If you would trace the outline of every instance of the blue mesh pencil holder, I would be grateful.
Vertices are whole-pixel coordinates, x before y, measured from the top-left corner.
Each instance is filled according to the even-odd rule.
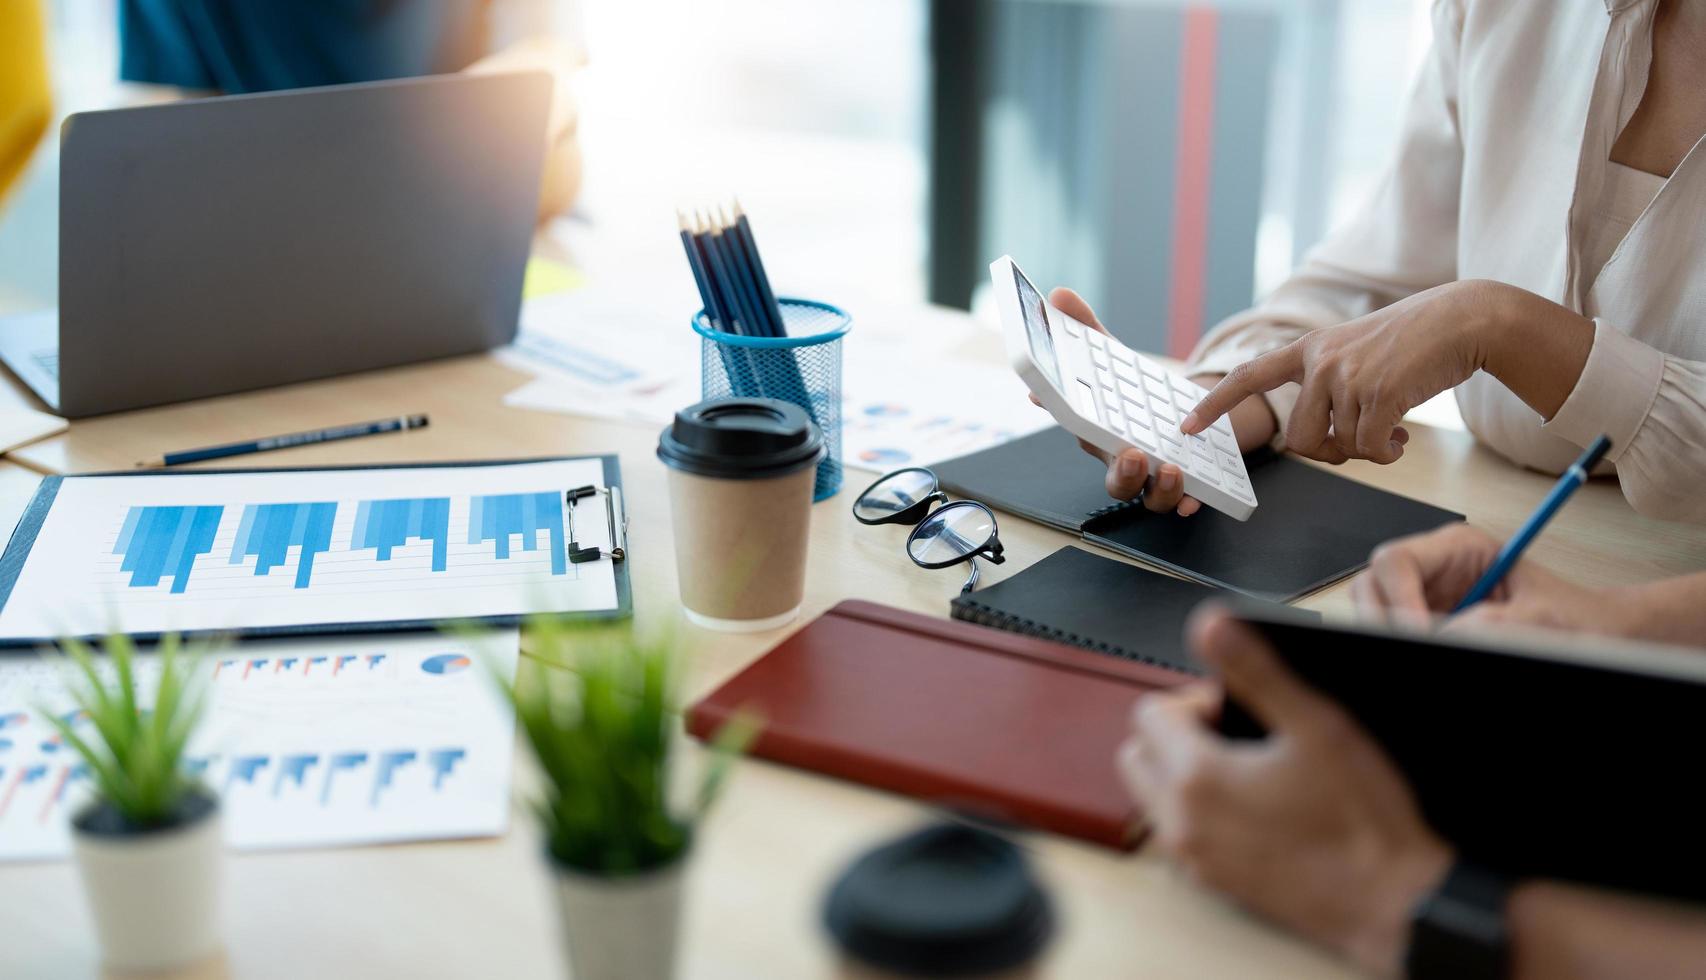
[[[810,300],[782,297],[777,300],[788,335],[783,337],[744,336],[715,329],[702,309],[692,319],[692,328],[702,339],[702,395],[705,399],[735,397],[768,397],[789,401],[805,409],[819,426],[828,451],[816,474],[814,501],[821,501],[839,492],[843,478],[841,415],[842,405],[842,340],[851,328],[851,317],[835,306]]]

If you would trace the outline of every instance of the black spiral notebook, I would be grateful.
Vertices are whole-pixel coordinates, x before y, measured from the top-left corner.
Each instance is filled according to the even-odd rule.
[[[954,598],[950,612],[954,618],[1189,673],[1202,672],[1185,650],[1183,628],[1190,611],[1199,603],[1225,591],[1189,581],[1174,578],[1068,546],[1001,582]]]
[[[1290,602],[1361,570],[1374,548],[1385,541],[1464,519],[1462,515],[1363,484],[1308,463],[1264,450],[1249,454],[1245,462],[1259,507],[1244,523],[1206,507],[1191,517],[1151,513],[1140,505],[1111,500],[1102,486],[1106,468],[1081,450],[1073,437],[1056,427],[933,467],[943,487],[952,493],[1083,536],[1087,542],[1175,572],[1198,581],[1270,601]]]

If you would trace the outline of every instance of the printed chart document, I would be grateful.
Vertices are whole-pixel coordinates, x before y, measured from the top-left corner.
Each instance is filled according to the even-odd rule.
[[[146,635],[174,631],[290,632],[332,626],[430,626],[451,618],[508,618],[543,611],[616,615],[628,608],[626,567],[607,559],[577,565],[568,561],[568,543],[610,549],[610,524],[602,497],[585,498],[570,512],[563,499],[568,488],[616,483],[615,459],[597,457],[506,464],[70,477],[46,479],[0,562],[0,642],[16,643],[66,635],[98,635],[114,630]]]
[[[201,669],[208,689],[207,715],[192,742],[185,763],[221,801],[227,843],[240,848],[307,847],[498,835],[507,827],[514,732],[513,715],[491,674],[513,679],[518,655],[518,633],[505,628],[473,639],[414,634],[344,639],[250,641],[214,655]],[[84,725],[66,693],[68,661],[17,651],[0,657],[0,860],[55,859],[69,854],[68,820],[89,798],[88,772],[43,720],[42,709]],[[137,670],[139,695],[150,703],[158,674],[158,659],[143,653]]]

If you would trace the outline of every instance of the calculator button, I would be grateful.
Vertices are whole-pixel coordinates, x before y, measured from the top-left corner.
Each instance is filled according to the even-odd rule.
[[[1136,428],[1149,429],[1151,424],[1146,411],[1140,409],[1135,411],[1128,411],[1127,416],[1127,421]],[[1128,402],[1128,408],[1131,407]]]
[[[1214,445],[1223,452],[1236,453],[1236,442],[1227,434],[1220,430],[1218,426],[1209,430],[1209,435]]]
[[[1174,396],[1174,400],[1181,413],[1187,413],[1194,409],[1200,399],[1194,395],[1188,395],[1181,392],[1175,391]]]
[[[1158,399],[1151,399],[1150,404],[1152,412],[1157,419],[1163,421],[1174,421],[1175,417],[1172,409],[1170,405]]]
[[[1110,345],[1109,351],[1115,359],[1119,360],[1126,364],[1135,366],[1136,362],[1136,357],[1135,353],[1123,345]]]
[[[1158,450],[1157,444],[1152,434],[1145,430],[1134,427],[1128,431],[1128,437],[1132,443],[1146,452],[1153,454]]]
[[[1063,317],[1061,320],[1061,326],[1068,336],[1075,338],[1079,338],[1083,335],[1083,331],[1073,319]]]
[[[1142,372],[1158,380],[1165,381],[1166,377],[1165,369],[1155,362],[1147,357],[1139,356],[1137,359],[1138,365]]]
[[[1105,350],[1107,346],[1106,336],[1099,331],[1092,329],[1085,332],[1086,338],[1092,347],[1097,350]]]
[[[1111,411],[1106,414],[1105,425],[1108,429],[1115,433],[1122,435],[1126,434],[1126,426],[1118,415]]]
[[[1101,350],[1091,349],[1092,362],[1099,368],[1107,368],[1109,365],[1109,359],[1105,353]]]
[[[1170,399],[1171,395],[1169,389],[1164,381],[1158,381],[1152,378],[1144,377],[1144,385],[1150,395],[1165,400]]]
[[[1139,401],[1127,399],[1123,405],[1125,417],[1136,419],[1142,419],[1147,420],[1149,416],[1149,410],[1146,405]]]
[[[1115,389],[1115,378],[1111,371],[1104,369],[1098,369],[1096,373],[1101,386],[1111,391]]]
[[[1137,372],[1129,365],[1123,363],[1115,362],[1113,368],[1116,374],[1129,383],[1135,385],[1141,384],[1141,379]]]

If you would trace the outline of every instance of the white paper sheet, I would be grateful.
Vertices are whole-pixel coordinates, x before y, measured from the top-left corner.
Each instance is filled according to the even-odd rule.
[[[876,471],[933,463],[993,446],[1053,424],[1045,412],[1029,403],[1023,382],[1003,367],[966,362],[951,350],[981,328],[969,316],[933,307],[872,305],[843,343],[843,461],[849,466]],[[530,301],[523,315],[523,330],[515,344],[499,352],[500,360],[536,374],[536,380],[506,395],[505,403],[514,407],[665,425],[677,410],[700,400],[699,340],[684,320],[648,309],[629,292],[616,297],[588,290]]]
[[[612,562],[568,563],[564,547],[570,537],[587,547],[610,547],[605,509],[597,497],[577,507],[572,532],[562,492],[581,485],[603,485],[601,460],[592,459],[484,466],[66,478],[0,613],[0,639],[100,634],[115,629],[133,633],[248,629],[334,623],[372,623],[520,614],[537,611],[614,610],[618,601]]]
[[[251,641],[222,653],[208,666],[209,711],[190,745],[185,765],[220,796],[227,844],[241,848],[321,846],[496,835],[507,829],[514,718],[490,673],[513,679],[518,656],[518,633],[511,629],[492,632],[476,641],[414,634],[383,638]],[[38,709],[73,716],[65,685],[67,665],[28,652],[0,656],[0,860],[56,859],[69,853],[68,820],[90,797],[86,770],[43,720]],[[157,659],[144,653],[138,667],[139,696],[150,702],[158,674]]]

